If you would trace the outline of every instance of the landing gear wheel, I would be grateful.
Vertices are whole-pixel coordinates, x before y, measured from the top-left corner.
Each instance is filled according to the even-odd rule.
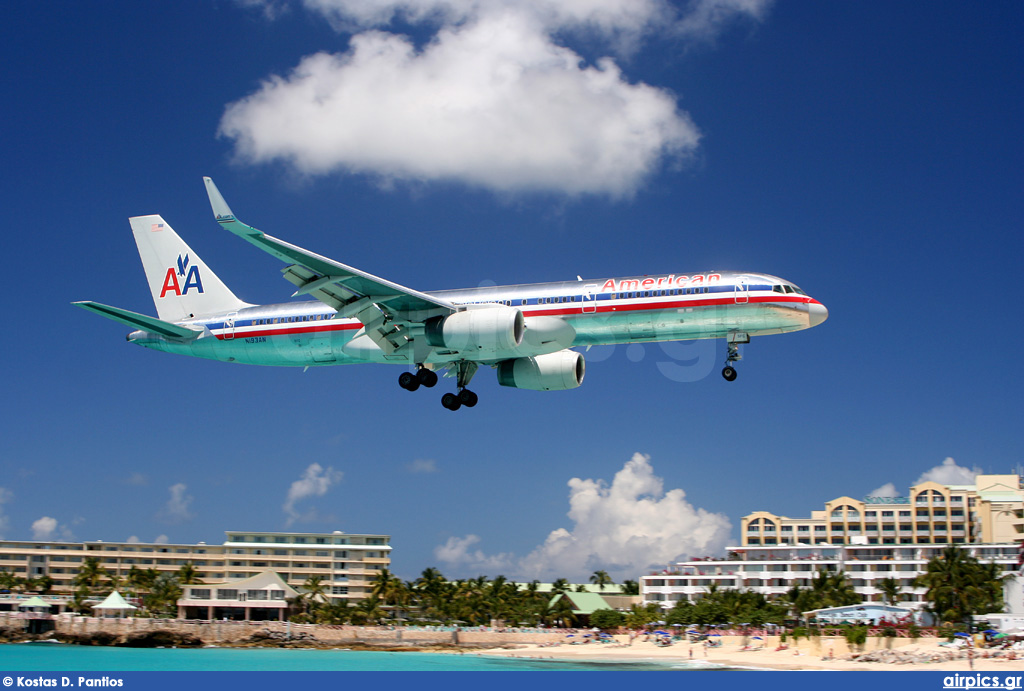
[[[467,389],[462,389],[458,395],[458,399],[462,405],[472,408],[478,403],[478,396],[473,392]]]
[[[404,389],[410,391],[414,391],[419,388],[421,382],[416,375],[410,372],[403,372],[399,377],[399,386]]]
[[[722,376],[728,381],[734,381],[737,377],[737,373],[735,369],[730,366],[726,366],[722,371]]]
[[[441,402],[443,407],[452,411],[458,410],[462,405],[457,395],[453,393],[447,393],[442,396]]]
[[[417,372],[415,376],[419,384],[425,387],[430,388],[434,386],[438,381],[438,376],[434,371],[421,367]]]

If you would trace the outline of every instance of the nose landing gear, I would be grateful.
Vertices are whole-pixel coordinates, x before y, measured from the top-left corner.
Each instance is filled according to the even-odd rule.
[[[740,332],[730,332],[727,336],[727,350],[726,365],[722,371],[722,375],[725,380],[731,382],[737,378],[737,372],[732,363],[737,362],[743,358],[739,351],[739,344],[749,343],[750,339],[749,334]]]

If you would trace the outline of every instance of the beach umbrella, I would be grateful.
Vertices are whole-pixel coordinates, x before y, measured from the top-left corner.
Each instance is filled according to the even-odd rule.
[[[752,639],[755,640],[763,640],[762,637],[758,636],[753,636]]]
[[[984,630],[983,633],[988,634],[995,634],[999,633],[998,631],[991,629],[986,629],[988,630]]]
[[[968,638],[970,637],[967,633],[957,632],[953,635],[957,637]]]
[[[653,632],[653,633],[657,635],[669,635],[668,632],[667,632],[663,630],[657,630]]]

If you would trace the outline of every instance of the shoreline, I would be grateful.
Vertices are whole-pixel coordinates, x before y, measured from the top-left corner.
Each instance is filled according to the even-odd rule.
[[[904,661],[910,656],[921,654],[939,657],[955,654],[932,641],[905,646],[899,649],[900,662],[858,661],[859,655],[842,655],[829,659],[797,649],[776,650],[769,648],[746,650],[740,645],[727,645],[720,648],[706,649],[700,645],[682,642],[666,647],[650,642],[635,641],[629,646],[627,636],[615,636],[615,643],[603,644],[542,646],[529,644],[512,648],[497,648],[462,654],[484,655],[493,657],[550,660],[579,660],[617,662],[646,662],[668,666],[677,665],[711,666],[755,670],[798,671],[897,671],[1024,672],[1024,659],[1011,660],[1004,657],[980,657],[985,651],[978,651],[971,668],[971,661],[965,658],[928,662]]]

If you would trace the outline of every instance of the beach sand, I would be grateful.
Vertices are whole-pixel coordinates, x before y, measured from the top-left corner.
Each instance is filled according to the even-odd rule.
[[[627,636],[616,636],[613,644],[560,645],[554,646],[524,645],[514,649],[490,649],[477,653],[483,655],[540,659],[578,659],[635,661],[642,659],[665,664],[694,662],[746,668],[788,670],[910,671],[914,670],[971,672],[970,662],[966,659],[914,664],[897,664],[877,662],[858,662],[846,654],[836,656],[830,660],[803,650],[765,648],[760,650],[743,650],[743,645],[729,644],[705,650],[702,645],[683,642],[664,647],[637,639],[629,646]],[[1024,660],[975,657],[972,671],[979,672],[1024,672]],[[900,653],[937,653],[945,656],[947,652],[932,639],[925,642],[899,647]]]

